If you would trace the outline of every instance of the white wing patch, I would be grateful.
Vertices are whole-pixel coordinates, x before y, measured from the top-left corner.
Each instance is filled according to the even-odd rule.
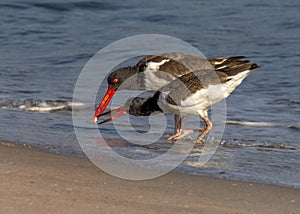
[[[228,58],[223,58],[225,59],[219,58],[216,59],[221,59],[221,61],[215,61],[214,64],[217,65],[224,63],[227,59],[228,61]]]
[[[157,90],[166,85],[170,82],[169,81],[159,78],[155,75],[155,72],[159,71],[159,67],[165,63],[170,61],[170,59],[166,59],[159,62],[151,62],[146,63],[146,67],[147,66],[144,72],[145,74],[145,85],[148,90]]]
[[[162,62],[153,62],[151,61],[146,63],[146,67],[147,66],[145,70],[145,72],[148,71],[153,71],[151,72],[155,71],[154,72],[159,70],[159,67],[165,63],[170,61],[170,59],[166,59],[164,60],[160,61]]]

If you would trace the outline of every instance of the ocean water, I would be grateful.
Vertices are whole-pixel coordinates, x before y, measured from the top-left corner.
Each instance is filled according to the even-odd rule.
[[[117,40],[130,36],[149,33],[170,35],[181,39],[193,45],[208,57],[215,57],[235,55],[245,55],[252,61],[263,66],[259,69],[253,72],[231,95],[226,101],[228,122],[220,146],[209,162],[203,166],[198,166],[192,155],[175,170],[184,173],[275,184],[289,187],[300,188],[300,78],[299,69],[300,65],[299,42],[300,28],[299,1],[212,1],[151,1],[83,1],[75,0],[57,1],[14,0],[0,2],[0,130],[0,140],[29,144],[53,152],[79,156],[84,155],[76,138],[72,121],[71,110],[80,111],[85,108],[94,108],[71,102],[76,81],[84,66],[90,58],[102,48]],[[121,140],[112,124],[105,124],[100,132],[125,156],[136,159],[155,156],[168,147],[165,139],[161,139],[155,148],[128,145]],[[136,125],[136,130],[142,133],[149,131],[149,123],[159,130],[164,125],[159,121],[131,117],[131,122]],[[121,119],[117,122],[128,136],[133,135],[125,120]],[[105,75],[108,71],[99,71],[99,75]],[[155,131],[147,134],[155,136],[159,133]],[[172,125],[169,124],[167,132],[171,132]],[[167,115],[168,120],[173,119]]]

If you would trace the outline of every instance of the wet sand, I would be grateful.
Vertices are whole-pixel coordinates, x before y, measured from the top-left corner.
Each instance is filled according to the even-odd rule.
[[[300,213],[300,190],[275,186],[275,185],[260,184],[197,176],[171,173],[155,179],[144,181],[129,181],[116,178],[105,173],[92,164],[89,160],[85,159],[49,153],[25,146],[2,142],[0,146],[0,177],[1,182],[0,193],[0,213],[105,213],[202,213],[206,214],[215,213],[237,213],[241,214],[246,213]]]

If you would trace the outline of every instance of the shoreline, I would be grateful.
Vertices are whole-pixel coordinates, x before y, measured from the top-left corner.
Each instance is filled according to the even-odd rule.
[[[51,153],[27,146],[12,143],[0,142],[1,186],[0,190],[2,196],[0,200],[0,213],[39,213],[44,210],[48,213],[296,213],[300,213],[300,190],[268,184],[253,183],[200,176],[181,174],[172,172],[158,178],[142,181],[130,181],[117,178],[107,174],[96,167],[88,159]]]

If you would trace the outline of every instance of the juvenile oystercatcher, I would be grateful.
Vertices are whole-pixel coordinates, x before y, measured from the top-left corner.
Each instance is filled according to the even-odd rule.
[[[97,122],[100,116],[105,110],[111,99],[117,90],[125,89],[128,90],[140,90],[157,91],[175,79],[181,76],[197,70],[214,70],[222,68],[226,68],[229,69],[239,65],[248,63],[249,61],[243,59],[243,56],[215,58],[210,58],[208,59],[181,53],[162,53],[160,54],[147,56],[141,59],[136,65],[117,69],[110,74],[107,79],[108,87],[107,91],[94,114],[93,121]],[[182,118],[175,114],[175,133],[179,134],[181,128]]]
[[[208,116],[208,108],[214,104],[228,97],[233,90],[255,69],[259,67],[257,64],[249,64],[248,61],[240,61],[239,58],[234,66],[222,66],[218,68],[215,68],[214,72],[209,69],[204,69],[188,73],[172,81],[163,87],[151,97],[147,98],[137,97],[128,99],[125,105],[121,107],[96,116],[101,116],[110,113],[117,113],[117,114],[99,123],[101,124],[117,118],[127,113],[131,115],[140,116],[148,116],[154,112],[170,113],[181,116],[188,115],[198,115],[205,121],[205,127],[197,129],[202,133],[198,136],[197,141],[201,141],[208,133],[212,127],[212,123]],[[180,128],[177,133],[170,137],[169,140],[176,140],[190,133],[194,132],[194,130],[184,130]]]

